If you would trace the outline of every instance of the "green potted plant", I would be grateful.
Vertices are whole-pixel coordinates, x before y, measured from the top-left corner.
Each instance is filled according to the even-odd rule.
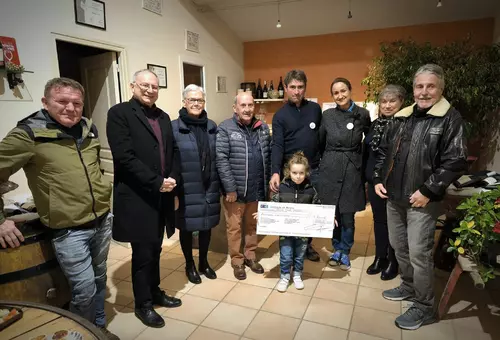
[[[7,77],[10,89],[14,89],[16,85],[23,83],[23,78],[22,80],[21,74],[25,72],[25,70],[24,66],[15,64],[11,62],[8,62],[5,66],[6,71],[7,73]]]
[[[459,224],[459,226],[452,231],[457,235],[454,240],[450,239],[450,246],[447,252],[455,252],[460,256],[466,257],[476,265],[479,274],[484,283],[494,278],[497,274],[494,267],[489,263],[488,259],[492,257],[495,259],[497,254],[490,254],[494,256],[487,256],[492,250],[497,249],[500,242],[500,188],[497,189],[476,194],[471,197],[464,200],[456,209],[462,211],[463,217]]]

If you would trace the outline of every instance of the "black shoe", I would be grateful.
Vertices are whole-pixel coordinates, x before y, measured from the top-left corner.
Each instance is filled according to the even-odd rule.
[[[188,279],[191,283],[198,284],[200,284],[202,281],[200,276],[198,272],[194,263],[190,263],[192,264],[186,264],[186,270],[185,268],[186,275]]]
[[[214,270],[210,267],[208,263],[206,263],[204,264],[199,266],[199,272],[205,276],[207,278],[212,280],[217,278],[217,276]]]
[[[399,271],[398,263],[395,261],[389,261],[388,265],[385,270],[382,271],[381,276],[381,280],[387,281],[393,279],[398,275]]]
[[[374,262],[367,268],[366,273],[369,275],[373,275],[378,274],[387,268],[388,262],[389,261],[385,258],[375,257]]]
[[[149,327],[160,328],[164,327],[165,326],[165,322],[161,316],[156,312],[152,306],[143,306],[145,307],[137,308],[135,310],[135,315],[138,319],[142,321],[142,323]]]
[[[319,255],[312,246],[311,244],[308,244],[306,252],[306,256],[308,260],[315,262],[316,262],[320,261],[320,257]]]
[[[155,294],[153,294],[153,304],[155,305],[162,306],[168,308],[173,308],[178,307],[182,305],[182,301],[180,299],[173,297],[168,296],[164,291],[160,291],[159,293]]]

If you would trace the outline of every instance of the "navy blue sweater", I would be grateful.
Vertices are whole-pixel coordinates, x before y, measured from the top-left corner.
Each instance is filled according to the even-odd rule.
[[[320,158],[318,133],[322,117],[321,107],[317,103],[305,100],[304,99],[299,108],[294,103],[288,102],[274,114],[272,125],[272,133],[273,141],[271,161],[272,162],[271,173],[280,173],[283,166],[287,159],[291,157],[296,151],[303,151],[313,169],[319,165]]]

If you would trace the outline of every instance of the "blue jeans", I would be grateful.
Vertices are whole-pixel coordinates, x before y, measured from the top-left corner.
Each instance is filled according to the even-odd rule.
[[[333,235],[332,242],[333,248],[337,251],[349,255],[351,249],[354,243],[354,234],[355,230],[354,213],[338,213],[338,210],[336,210],[336,217],[338,225],[334,230]]]
[[[108,254],[112,231],[113,216],[110,212],[103,220],[100,226],[96,228],[82,229],[68,229],[64,235],[57,237],[52,240],[52,244],[57,258],[62,270],[69,282],[72,293],[72,299],[70,303],[70,311],[101,327],[106,326],[106,320],[104,308],[104,304],[106,288],[106,273],[107,269],[106,262]]]
[[[305,254],[307,247],[308,243],[307,239],[292,237],[286,237],[280,236],[279,240],[280,252],[280,271],[281,277],[284,277],[290,279],[290,272],[293,263],[294,275],[301,275],[303,270],[304,260]]]

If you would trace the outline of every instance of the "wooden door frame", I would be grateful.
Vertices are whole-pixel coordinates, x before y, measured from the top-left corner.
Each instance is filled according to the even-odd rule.
[[[123,46],[102,41],[94,40],[52,32],[51,33],[53,40],[53,46],[55,55],[57,56],[57,40],[101,49],[118,53],[117,59],[118,67],[118,79],[119,93],[117,92],[121,101],[126,101],[130,97],[129,86],[129,79],[127,69],[128,62],[127,61],[127,55],[125,47]],[[54,58],[54,67],[57,71],[57,76],[60,76],[58,62],[58,58]],[[114,91],[117,91],[116,87]]]

